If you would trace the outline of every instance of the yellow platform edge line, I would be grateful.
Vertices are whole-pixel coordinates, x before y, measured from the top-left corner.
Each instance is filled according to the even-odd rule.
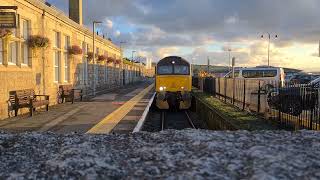
[[[154,84],[151,84],[146,88],[134,97],[120,107],[110,114],[108,115],[104,118],[97,124],[88,131],[87,130],[86,134],[106,134],[110,133],[115,126],[125,117],[140,100],[154,87]]]

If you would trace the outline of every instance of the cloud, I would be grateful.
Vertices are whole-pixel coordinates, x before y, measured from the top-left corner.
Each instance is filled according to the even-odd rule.
[[[115,36],[118,37],[122,34],[121,33],[118,29],[116,32],[115,30]]]
[[[241,65],[257,65],[266,64],[267,52],[267,39],[260,39],[261,34],[271,33],[280,37],[276,39],[271,39],[271,51],[272,63],[282,66],[299,67],[307,69],[310,67],[315,68],[320,68],[317,59],[312,54],[316,52],[315,48],[320,36],[320,12],[318,8],[320,4],[319,0],[249,0],[242,1],[222,0],[164,0],[158,1],[151,0],[84,0],[84,16],[85,24],[90,25],[93,20],[109,19],[112,23],[112,28],[107,23],[105,31],[110,35],[114,42],[127,41],[127,49],[139,49],[143,51],[148,51],[149,58],[158,59],[165,55],[174,54],[181,55],[193,59],[197,54],[199,63],[205,63],[207,55],[212,59],[212,63],[228,65],[228,54],[225,50],[228,43],[232,50],[232,54],[237,57],[237,62]],[[65,9],[66,0],[49,0]],[[121,30],[120,34],[111,29]],[[215,48],[210,50],[209,46]]]
[[[113,27],[113,23],[110,19],[106,19],[105,22],[106,27],[110,29],[114,28]]]

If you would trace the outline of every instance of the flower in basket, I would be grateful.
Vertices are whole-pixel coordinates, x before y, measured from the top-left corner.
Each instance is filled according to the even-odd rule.
[[[121,64],[121,60],[119,59],[118,58],[115,62],[115,64]]]
[[[49,42],[50,42],[48,38],[40,35],[33,35],[35,36],[30,36],[28,40],[28,43],[29,47],[34,48],[45,48],[49,46]]]
[[[70,47],[69,46],[68,51],[69,55],[81,55],[83,52],[81,48],[77,45],[74,45]]]
[[[87,57],[89,61],[93,60],[93,52],[88,52],[87,55]],[[99,57],[97,56],[99,55],[95,54],[95,58]]]
[[[3,38],[11,35],[14,33],[9,29],[0,29],[0,38]]]
[[[105,55],[99,55],[98,57],[98,61],[103,61],[107,60],[107,56]]]
[[[107,59],[107,63],[111,63],[114,62],[114,58],[112,57],[108,57]]]

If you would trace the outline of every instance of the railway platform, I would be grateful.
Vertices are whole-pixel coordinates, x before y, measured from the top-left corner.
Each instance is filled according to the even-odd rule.
[[[62,104],[51,106],[49,112],[39,110],[33,117],[29,117],[28,114],[10,118],[0,121],[0,131],[15,133],[32,132],[52,132],[62,134],[76,133],[85,134],[83,133],[92,134],[125,133],[131,133],[142,115],[153,93],[154,86],[152,80],[142,82],[119,89],[114,90],[104,94],[95,97],[87,101],[81,102],[77,102],[73,104],[69,102]]]

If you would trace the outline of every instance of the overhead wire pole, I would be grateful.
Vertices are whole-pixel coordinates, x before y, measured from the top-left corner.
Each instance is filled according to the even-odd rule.
[[[232,52],[231,48],[228,49],[229,59],[229,70],[230,72],[232,67],[231,62],[231,50]]]
[[[94,73],[93,77],[94,75],[93,86],[93,95],[96,96],[96,77],[97,79],[96,75],[96,71],[95,58],[95,34],[96,36],[95,29],[95,25],[98,24],[103,23],[99,21],[93,21],[93,75]]]
[[[207,58],[207,73],[209,76],[210,68],[210,60],[208,56]]]

